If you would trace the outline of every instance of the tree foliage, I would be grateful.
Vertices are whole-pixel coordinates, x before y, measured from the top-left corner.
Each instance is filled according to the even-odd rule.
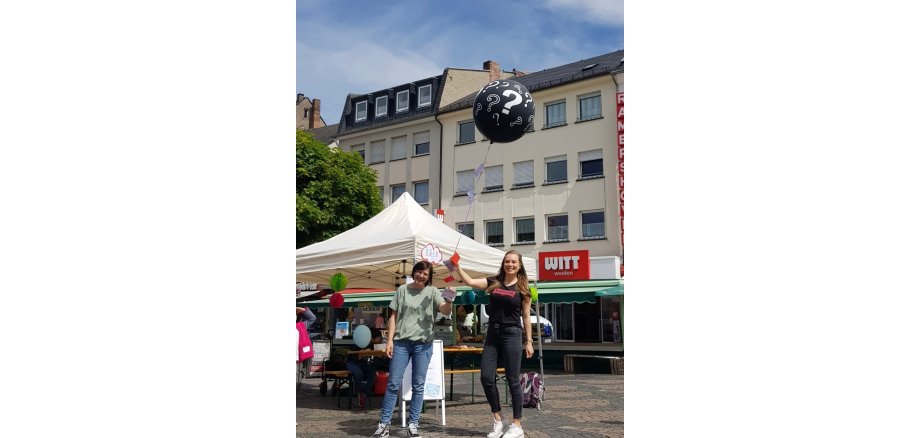
[[[359,224],[372,217],[382,210],[383,206],[376,184],[376,173],[365,165],[363,159],[358,153],[340,151],[314,139],[310,134],[298,128],[296,138],[296,220],[297,248],[330,238]]]

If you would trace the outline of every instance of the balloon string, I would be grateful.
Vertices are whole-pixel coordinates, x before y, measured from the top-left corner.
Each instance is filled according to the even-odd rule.
[[[494,141],[490,140],[485,156],[480,164],[483,168],[483,172],[476,176],[474,180],[473,190],[475,189],[475,185],[479,178],[484,174],[485,170],[484,166]],[[464,221],[465,223],[468,219],[474,202],[475,201],[471,200],[468,204],[468,209],[465,216]],[[462,237],[458,237],[454,252],[456,253],[459,246],[460,241]],[[475,200],[475,193],[474,198]]]

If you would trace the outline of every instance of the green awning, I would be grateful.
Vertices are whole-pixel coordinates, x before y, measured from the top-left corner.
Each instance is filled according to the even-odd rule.
[[[538,282],[538,302],[543,304],[560,303],[587,303],[594,302],[597,297],[624,295],[623,279],[619,280],[595,280],[560,282]],[[344,307],[380,307],[388,305],[395,291],[376,291],[378,292],[354,293],[345,294]],[[488,304],[488,296],[481,290],[471,288],[467,286],[454,287],[458,292],[472,290],[476,297],[472,304]],[[326,297],[315,301],[299,302],[297,304],[317,308],[329,308],[329,299]],[[466,304],[467,302],[459,298],[454,304]]]

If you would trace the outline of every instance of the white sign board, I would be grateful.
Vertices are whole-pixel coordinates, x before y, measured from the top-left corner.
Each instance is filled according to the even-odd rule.
[[[331,347],[329,341],[325,341],[313,340],[314,357],[311,360],[308,372],[309,377],[323,376],[323,361],[329,357]]]
[[[423,400],[437,400],[441,401],[440,406],[441,411],[442,425],[446,425],[446,418],[444,410],[445,406],[444,363],[443,342],[440,340],[433,340],[432,354],[427,371],[425,385]],[[412,399],[412,386],[411,382],[412,370],[411,359],[403,375],[401,390],[402,396],[402,424],[405,428],[406,418],[406,403]]]

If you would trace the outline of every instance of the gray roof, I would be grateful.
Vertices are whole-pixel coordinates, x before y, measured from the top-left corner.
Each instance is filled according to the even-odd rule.
[[[413,120],[434,116],[440,103],[441,94],[446,70],[441,75],[430,77],[365,94],[350,93],[347,97],[344,106],[338,127],[338,135],[349,134],[407,122]],[[374,98],[382,96],[392,96],[396,92],[408,89],[412,91],[411,97],[417,88],[427,84],[431,84],[431,104],[420,109],[411,104],[413,100],[410,96],[410,111],[396,113],[388,108],[388,115],[379,117],[372,112],[370,103]],[[369,102],[367,120],[360,122],[353,122],[354,117],[351,113],[353,102],[365,99]]]
[[[328,125],[323,127],[311,129],[306,130],[306,132],[312,134],[315,139],[328,145],[328,144],[332,143],[335,136],[338,128],[338,124],[333,125]]]
[[[608,74],[622,72],[624,68],[623,64],[624,50],[617,51],[552,68],[551,68],[517,77],[508,78],[522,84],[532,93],[538,91]],[[472,106],[478,91],[460,99],[439,112],[444,113],[458,110]]]

